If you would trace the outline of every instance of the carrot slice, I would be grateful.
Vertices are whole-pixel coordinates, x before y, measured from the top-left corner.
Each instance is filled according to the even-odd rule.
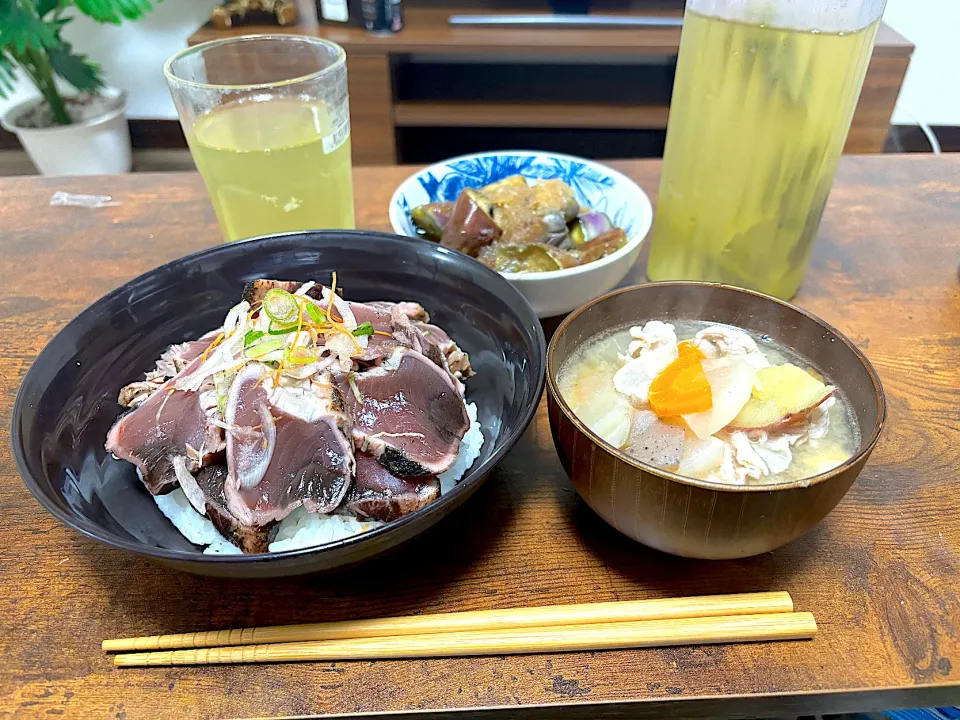
[[[679,357],[659,374],[650,384],[649,399],[651,408],[660,417],[670,417],[709,410],[713,405],[712,392],[701,363],[705,355],[691,343],[685,342],[678,345]]]

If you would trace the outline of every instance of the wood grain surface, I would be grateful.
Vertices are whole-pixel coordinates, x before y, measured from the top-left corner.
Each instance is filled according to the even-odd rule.
[[[890,56],[875,52],[868,66],[861,91],[844,147],[844,153],[849,154],[882,152],[889,132],[892,116],[910,61],[908,57]]]
[[[239,582],[191,577],[100,546],[67,530],[41,509],[16,475],[6,434],[0,452],[0,656],[0,716],[205,718],[318,714],[416,711],[415,718],[440,718],[442,709],[464,709],[462,717],[551,718],[566,704],[565,718],[771,716],[956,703],[960,693],[960,495],[955,487],[960,458],[960,157],[860,157],[843,159],[806,282],[796,302],[840,328],[864,349],[884,380],[889,406],[888,425],[870,462],[848,495],[819,527],[792,545],[759,557],[733,562],[691,561],[663,555],[633,543],[600,521],[573,492],[554,451],[543,405],[525,437],[473,499],[451,519],[397,555],[337,576]],[[785,589],[801,611],[815,611],[821,632],[809,642],[459,659],[115,670],[98,646],[107,637],[434,612]],[[83,307],[133,276],[172,258],[219,241],[214,216],[198,175],[170,174],[85,178],[0,179],[0,356],[0,423],[6,429],[19,380],[48,339]],[[357,169],[358,226],[387,229],[387,199],[410,168]],[[55,190],[110,194],[120,205],[96,210],[48,207]],[[660,166],[652,161],[614,164],[654,195]],[[642,260],[631,279],[643,279]]]
[[[394,123],[393,89],[389,57],[382,55],[367,55],[351,53],[347,67],[350,111],[352,159],[355,165],[391,165],[396,163],[396,141]]]

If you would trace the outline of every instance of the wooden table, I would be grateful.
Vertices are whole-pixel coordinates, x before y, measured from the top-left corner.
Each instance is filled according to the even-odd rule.
[[[468,506],[412,547],[374,565],[340,575],[257,582],[233,582],[182,575],[82,539],[49,517],[23,488],[5,441],[0,452],[0,655],[0,715],[134,718],[293,715],[305,714],[415,711],[415,718],[440,718],[439,709],[465,709],[458,717],[553,718],[559,705],[570,706],[564,718],[775,716],[957,703],[960,696],[960,511],[957,471],[960,466],[960,158],[864,157],[843,159],[806,282],[797,302],[849,333],[876,365],[888,392],[889,422],[871,461],[843,503],[810,535],[772,554],[734,562],[691,561],[665,556],[635,544],[603,524],[575,495],[559,466],[543,406],[527,434]],[[102,638],[147,633],[583,601],[599,601],[787,588],[800,609],[815,611],[821,628],[815,641],[520,657],[132,670],[116,671],[98,648]],[[171,174],[69,179],[35,178],[0,181],[0,283],[0,351],[3,357],[1,423],[6,428],[19,380],[48,338],[84,306],[134,275],[220,239],[210,205],[197,175]],[[387,229],[386,200],[409,169],[358,169],[356,181],[359,226]],[[121,205],[100,210],[47,207],[54,190],[111,194]],[[659,164],[638,162],[615,164],[654,194]]]
[[[623,130],[663,130],[667,123],[670,87],[680,39],[680,28],[577,29],[457,27],[448,24],[450,14],[545,11],[545,2],[510,0],[490,8],[488,3],[445,2],[406,4],[404,30],[394,35],[372,35],[361,28],[318,23],[313,0],[300,2],[302,19],[299,25],[289,27],[242,25],[224,31],[206,24],[189,37],[188,44],[256,33],[290,33],[322,37],[342,45],[347,50],[354,164],[388,164],[398,162],[398,131],[434,128],[552,128]],[[882,153],[896,101],[915,46],[886,24],[881,24],[844,151],[848,153]],[[397,78],[400,66],[410,63],[456,64],[460,69],[492,63],[509,64],[518,86],[527,91],[522,97],[502,102],[503,87],[484,85],[469,98],[451,99],[447,94],[406,97]],[[540,97],[547,65],[591,66],[591,92],[603,96],[585,100],[583,88],[571,93],[565,101]],[[633,1],[633,14],[682,16],[683,3],[673,0]],[[597,91],[609,70],[625,66],[633,69],[605,91]],[[649,84],[642,101],[628,102],[623,96]],[[483,81],[483,71],[457,83],[470,87]],[[662,65],[667,80],[643,72],[654,65]],[[487,148],[464,146],[463,153]],[[505,138],[500,145],[518,144]]]

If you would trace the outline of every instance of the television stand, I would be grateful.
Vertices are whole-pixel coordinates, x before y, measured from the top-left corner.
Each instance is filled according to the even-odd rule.
[[[504,13],[485,7],[405,5],[405,28],[395,35],[370,35],[361,28],[321,24],[301,7],[302,24],[291,27],[243,26],[221,31],[206,25],[189,38],[190,45],[226,37],[268,32],[315,35],[341,44],[347,52],[354,163],[361,165],[427,162],[463,152],[510,147],[554,149],[599,158],[659,156],[662,152],[680,32],[682,11],[676,2],[647,3],[633,14],[663,18],[667,26],[614,28],[541,28],[465,26],[449,24],[451,15]],[[914,46],[886,25],[881,25],[845,148],[846,153],[882,153],[893,110]]]

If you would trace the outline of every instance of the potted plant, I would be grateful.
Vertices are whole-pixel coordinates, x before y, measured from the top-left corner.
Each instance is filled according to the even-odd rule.
[[[122,19],[135,20],[151,9],[150,0],[0,0],[0,98],[6,98],[13,89],[18,69],[33,83],[40,95],[10,107],[0,118],[3,128],[16,134],[39,171],[46,175],[111,173],[130,171],[131,164],[130,137],[125,115],[126,93],[104,85],[100,66],[84,55],[76,52],[62,34],[63,28],[74,18],[64,15],[71,7],[99,22],[119,24]],[[71,87],[74,91],[62,92],[63,85]]]

